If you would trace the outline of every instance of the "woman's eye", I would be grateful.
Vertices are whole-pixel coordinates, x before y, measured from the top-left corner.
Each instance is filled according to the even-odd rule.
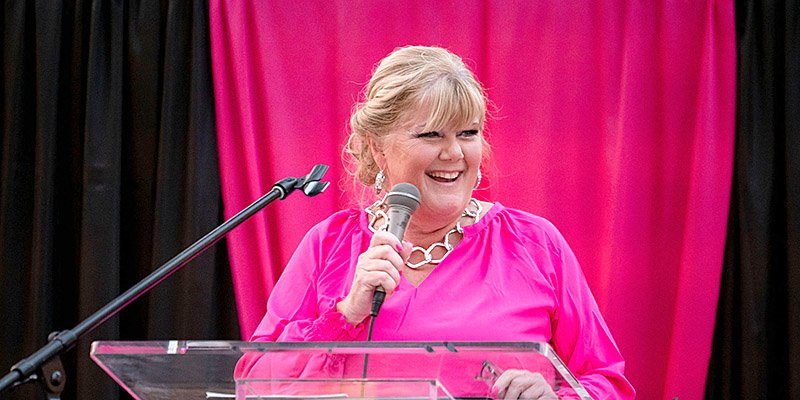
[[[435,138],[440,136],[440,133],[435,131],[430,131],[432,132],[426,132],[418,134],[417,135],[416,137],[419,138]]]
[[[479,131],[477,130],[466,130],[461,132],[461,135],[467,137],[477,136],[479,133]]]

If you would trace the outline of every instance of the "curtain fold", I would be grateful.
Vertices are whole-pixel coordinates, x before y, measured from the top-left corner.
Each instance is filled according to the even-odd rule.
[[[2,134],[0,141],[0,314],[6,320],[0,338],[0,368],[6,369],[44,344],[50,331],[71,328],[222,222],[208,27],[208,6],[205,2],[7,1],[1,15],[3,22]],[[64,356],[67,373],[66,398],[118,398],[121,390],[88,356],[91,340],[236,339],[238,328],[226,248],[215,246],[82,340]],[[4,394],[2,398],[36,398],[39,387],[27,387]]]
[[[800,293],[800,27],[800,5],[796,2],[786,2],[741,0],[736,5],[738,64],[735,166],[721,291],[706,392],[708,399],[800,399]]]
[[[553,221],[573,247],[628,364],[628,373],[641,398],[697,399],[703,396],[723,255],[732,170],[735,96],[735,40],[733,3],[722,0],[672,3],[590,2],[516,2],[512,6],[484,0],[449,4],[411,1],[403,4],[366,2],[232,2],[212,0],[210,21],[222,187],[226,215],[231,215],[264,193],[283,176],[304,174],[314,163],[330,164],[329,179],[340,184],[314,199],[291,198],[263,212],[230,236],[229,245],[242,334],[247,339],[263,315],[269,292],[299,240],[315,222],[362,199],[347,178],[340,157],[350,111],[376,62],[398,46],[417,44],[445,46],[463,57],[475,70],[496,107],[488,126],[497,171],[489,171],[489,183],[476,195],[539,214]]]

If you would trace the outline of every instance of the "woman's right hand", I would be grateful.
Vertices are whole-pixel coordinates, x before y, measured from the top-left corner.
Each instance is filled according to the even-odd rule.
[[[393,293],[400,281],[400,273],[411,252],[412,244],[407,242],[402,242],[389,232],[381,231],[374,233],[368,249],[359,256],[353,281],[348,295],[337,304],[337,310],[344,315],[348,322],[357,325],[369,315],[372,305],[373,294],[378,286],[382,287],[388,296]]]

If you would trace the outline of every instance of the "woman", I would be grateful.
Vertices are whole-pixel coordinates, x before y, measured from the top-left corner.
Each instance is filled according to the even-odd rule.
[[[374,326],[373,341],[547,341],[594,398],[633,398],[633,388],[624,376],[624,362],[598,310],[575,257],[559,232],[546,220],[524,212],[473,199],[472,192],[480,183],[481,165],[490,151],[483,135],[486,112],[485,91],[459,58],[445,49],[415,46],[397,49],[378,65],[365,91],[365,98],[351,116],[351,134],[346,151],[353,159],[356,178],[380,195],[399,182],[408,182],[420,189],[421,201],[406,230],[403,242],[381,229],[386,225],[385,206],[380,200],[364,210],[354,209],[338,212],[313,228],[302,241],[270,297],[267,313],[251,340],[257,341],[364,341],[373,294],[380,285],[388,295]],[[541,388],[541,375],[515,370],[505,372],[494,386],[498,397],[553,398],[549,387]]]

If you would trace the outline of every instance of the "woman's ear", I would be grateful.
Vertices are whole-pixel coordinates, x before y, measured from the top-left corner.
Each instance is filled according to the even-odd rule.
[[[377,165],[381,170],[385,169],[386,162],[384,153],[380,145],[369,134],[366,139],[369,149]]]

